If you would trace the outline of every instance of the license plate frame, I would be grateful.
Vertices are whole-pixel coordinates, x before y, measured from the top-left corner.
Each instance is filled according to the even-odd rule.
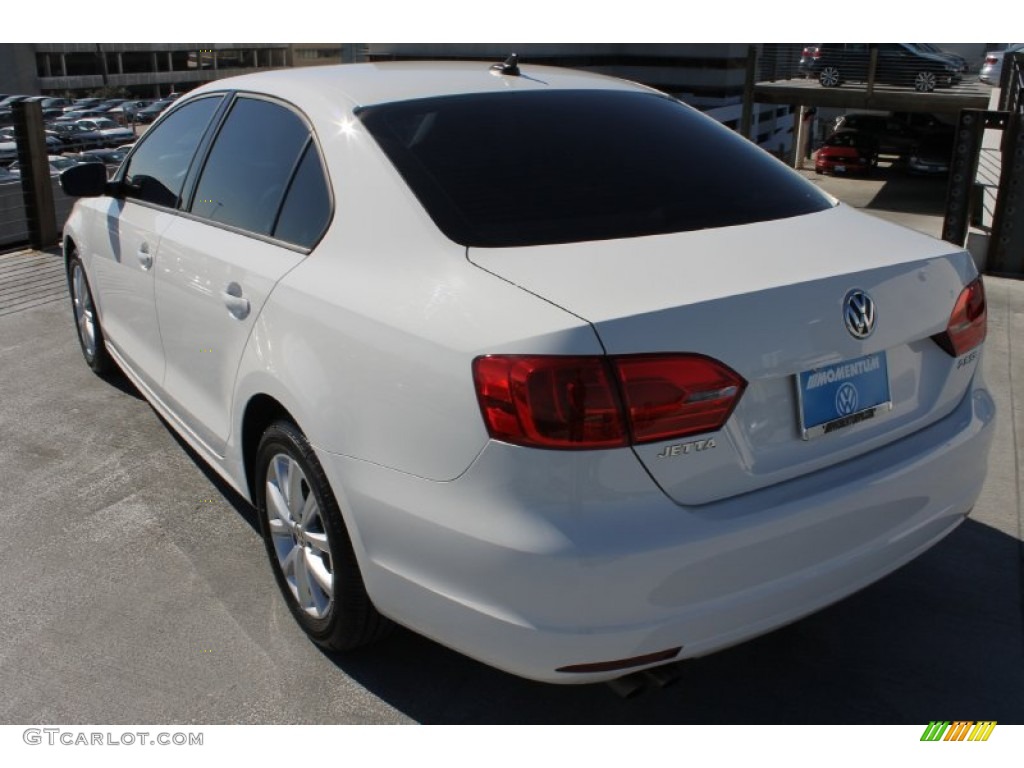
[[[830,434],[878,416],[891,410],[892,404],[886,351],[845,360],[800,372],[794,377],[798,398],[798,419],[800,434],[804,441]]]

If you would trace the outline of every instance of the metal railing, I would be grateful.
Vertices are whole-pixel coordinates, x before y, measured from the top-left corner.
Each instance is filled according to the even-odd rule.
[[[1024,106],[1022,102],[1022,94],[1024,94],[1024,51],[1005,53],[1001,71],[999,108],[1006,111],[1020,113]]]
[[[27,245],[31,242],[29,220],[26,203],[26,196],[20,179],[16,178],[6,181],[0,181],[0,251]],[[57,231],[59,232],[70,213],[75,201],[66,195],[61,188],[57,177],[52,177],[51,185],[53,192]]]
[[[1024,277],[1024,52],[1004,53],[1001,78],[1000,108],[1008,116],[1001,143],[1002,165],[997,199],[993,219],[986,270],[994,274]]]

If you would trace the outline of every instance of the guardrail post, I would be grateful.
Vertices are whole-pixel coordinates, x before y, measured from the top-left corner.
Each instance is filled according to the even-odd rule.
[[[1003,136],[1002,163],[1000,179],[986,266],[986,271],[993,274],[1017,277],[1024,277],[1024,116],[1019,108],[1011,114]]]
[[[59,233],[57,229],[54,198],[50,173],[41,104],[37,101],[23,101],[12,104],[12,115],[14,122],[22,189],[24,196],[31,247],[39,249],[54,246],[59,240]]]
[[[985,125],[984,110],[965,109],[960,112],[957,128],[946,196],[946,209],[941,238],[962,248],[966,244],[971,214],[972,187],[975,181]]]

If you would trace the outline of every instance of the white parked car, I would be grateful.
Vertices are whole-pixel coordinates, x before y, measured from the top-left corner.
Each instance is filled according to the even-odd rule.
[[[1004,50],[987,52],[985,60],[979,73],[979,80],[988,84],[995,86],[1000,85],[1003,62],[1006,55],[1019,52],[1024,51],[1024,43],[1011,43]]]
[[[87,363],[99,372],[117,365],[192,448],[258,509],[271,564],[291,612],[315,642],[340,651],[370,642],[397,622],[488,664],[532,679],[566,683],[597,681],[717,650],[798,619],[866,586],[930,548],[964,521],[982,488],[995,413],[979,364],[987,325],[983,285],[966,251],[839,205],[785,166],[706,116],[656,91],[597,75],[540,67],[400,63],[279,71],[216,81],[181,97],[138,142],[111,183],[95,163],[64,172],[65,191],[81,196],[64,230],[64,246],[78,334]]]

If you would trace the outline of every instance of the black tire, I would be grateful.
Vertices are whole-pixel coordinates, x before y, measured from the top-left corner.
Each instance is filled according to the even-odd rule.
[[[345,651],[372,643],[392,630],[393,624],[377,611],[367,594],[345,523],[321,465],[303,433],[290,421],[278,421],[271,425],[262,436],[254,464],[255,499],[265,545],[277,583],[294,618],[314,642],[330,650]],[[294,502],[308,503],[311,495],[316,508],[304,526],[297,520],[292,520],[293,528],[281,523],[281,515],[268,509],[268,488],[274,488],[271,493],[280,494],[273,509],[292,514],[280,484],[284,482],[283,469],[296,467],[301,471],[301,479],[290,490],[299,492]],[[332,578],[330,601],[325,606],[316,597],[327,597],[312,571],[321,569]],[[318,551],[311,543],[319,534],[326,534],[327,552]],[[282,565],[289,558],[286,553],[294,553],[290,578]],[[280,510],[280,501],[286,501],[286,510]],[[313,562],[316,567],[296,564]]]
[[[73,251],[68,264],[68,284],[76,332],[85,361],[94,372],[100,375],[105,375],[114,371],[115,365],[106,348],[105,339],[83,264]]]

